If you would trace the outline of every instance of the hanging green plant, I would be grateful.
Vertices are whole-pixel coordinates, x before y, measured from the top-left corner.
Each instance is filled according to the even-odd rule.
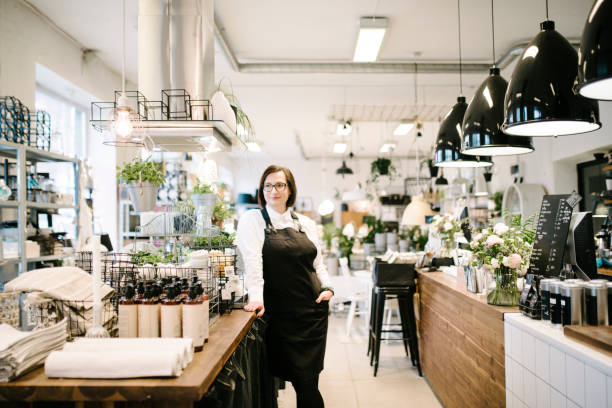
[[[223,93],[230,105],[236,117],[237,131],[239,137],[245,142],[254,140],[255,131],[252,123],[248,115],[244,112],[238,99],[234,93],[232,84],[229,79],[224,77],[219,82],[216,90]],[[222,86],[225,79],[229,84],[229,91],[225,91]]]
[[[155,163],[149,158],[143,161],[141,158],[134,158],[132,161],[128,162],[122,167],[117,166],[117,179],[119,184],[128,184],[134,182],[140,183],[143,182],[149,182],[159,187],[166,182],[161,163]]]
[[[376,183],[381,176],[387,176],[392,181],[397,175],[397,169],[393,165],[390,158],[382,158],[378,158],[371,163],[371,172],[369,180],[368,178],[368,183]]]

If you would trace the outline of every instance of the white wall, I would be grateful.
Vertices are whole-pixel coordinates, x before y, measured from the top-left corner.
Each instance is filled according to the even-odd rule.
[[[66,80],[70,85],[62,81],[52,81],[43,85],[69,99],[76,89],[80,95],[86,94],[99,101],[113,101],[113,91],[120,88],[120,76],[111,70],[98,58],[92,55],[85,57],[79,46],[57,31],[18,0],[0,0],[0,95],[10,95],[18,98],[31,109],[35,106],[35,91],[37,84],[36,66],[39,64]],[[102,145],[101,135],[92,130],[89,145],[90,159],[94,167],[94,181],[98,200],[96,204],[96,213],[99,217],[104,231],[109,232],[114,241],[117,231],[117,193],[115,181],[115,166],[126,152]],[[89,104],[81,98],[76,103]],[[134,89],[132,84],[127,89]]]

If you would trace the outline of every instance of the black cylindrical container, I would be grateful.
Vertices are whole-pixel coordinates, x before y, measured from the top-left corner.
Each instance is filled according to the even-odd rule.
[[[564,284],[560,281],[554,281],[550,283],[550,320],[553,325],[562,325],[561,302],[561,289]]]
[[[586,325],[608,325],[608,287],[607,283],[591,281],[585,285],[585,296],[586,318]]]
[[[583,286],[577,283],[569,282],[571,283],[565,283],[561,288],[562,295],[561,300],[561,304],[563,325],[582,325],[583,296],[584,290]]]
[[[540,280],[540,285],[541,307],[542,315],[541,317],[543,321],[550,321],[550,283],[558,280],[557,279],[549,278],[544,279]]]

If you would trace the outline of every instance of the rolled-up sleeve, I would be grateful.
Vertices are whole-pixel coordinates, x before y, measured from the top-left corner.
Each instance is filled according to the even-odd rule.
[[[314,267],[318,278],[321,283],[322,287],[332,287],[331,280],[330,280],[326,265],[322,253],[319,241],[318,236],[316,225],[314,221],[306,217],[303,222],[304,227],[309,238],[313,243],[317,250],[317,254],[313,262]]]
[[[238,249],[243,260],[245,271],[245,283],[249,296],[249,300],[263,302],[263,286],[264,288],[262,250],[265,236],[263,223],[258,219],[262,217],[257,210],[252,210],[246,212],[239,220],[236,237]]]

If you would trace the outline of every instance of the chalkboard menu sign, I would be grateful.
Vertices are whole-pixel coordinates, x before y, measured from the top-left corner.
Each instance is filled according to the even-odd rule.
[[[573,208],[580,199],[575,193],[571,195],[567,194],[561,195],[545,195],[543,198],[536,231],[535,240],[530,260],[529,272],[535,275],[554,276],[558,276],[561,271],[565,246],[572,214]]]

